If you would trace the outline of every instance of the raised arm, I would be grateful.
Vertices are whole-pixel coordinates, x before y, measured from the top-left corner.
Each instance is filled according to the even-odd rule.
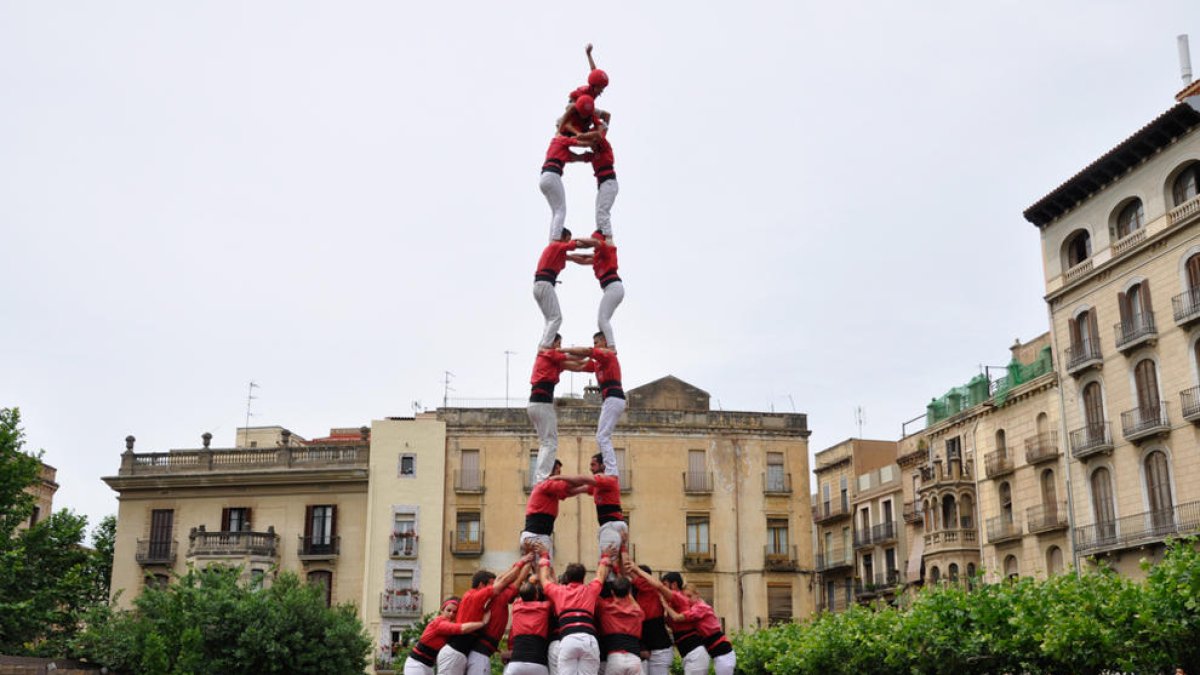
[[[530,553],[523,556],[508,570],[497,578],[493,584],[494,591],[498,592],[502,590],[514,581],[519,578],[524,568],[533,558],[533,554]]]
[[[593,477],[581,475],[574,476],[562,475],[548,477],[548,480],[559,480],[568,483],[572,488],[582,486],[587,487],[594,486],[596,483]]]
[[[598,563],[597,573],[596,578],[602,586],[610,572],[611,561],[608,555],[602,555]]]
[[[585,51],[587,58],[589,66],[589,72],[597,69],[597,68],[592,56],[593,46],[590,42],[585,46]]]
[[[663,583],[651,574],[647,573],[639,567],[630,559],[626,559],[625,564],[625,569],[628,574],[636,574],[657,591],[665,599],[669,599],[671,595],[672,591],[666,587]]]

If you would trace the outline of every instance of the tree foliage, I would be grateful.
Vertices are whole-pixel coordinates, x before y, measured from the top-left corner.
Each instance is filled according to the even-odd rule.
[[[1170,542],[1163,561],[1147,566],[1147,580],[1137,583],[1108,570],[1057,575],[1043,582],[1030,579],[974,586],[946,585],[922,590],[906,609],[854,607],[842,613],[825,613],[808,622],[789,624],[735,636],[739,672],[750,674],[868,674],[901,673],[982,675],[1007,673],[1096,675],[1109,672],[1174,673],[1177,666],[1188,672],[1200,672],[1200,559],[1195,540]]]
[[[211,675],[241,673],[308,673],[314,675],[345,675],[362,673],[372,646],[352,605],[325,607],[324,590],[304,583],[293,573],[283,572],[265,589],[240,581],[241,569],[214,566],[200,570],[192,569],[164,589],[149,587],[135,600],[133,609],[124,612],[107,605],[96,609],[88,619],[88,628],[74,641],[75,654],[124,673],[136,675]]]

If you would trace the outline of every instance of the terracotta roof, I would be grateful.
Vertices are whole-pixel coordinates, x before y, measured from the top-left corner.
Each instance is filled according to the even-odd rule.
[[[1030,222],[1040,228],[1072,210],[1078,204],[1154,154],[1172,143],[1179,137],[1200,123],[1200,96],[1192,96],[1168,110],[1079,172],[1024,211],[1023,216]]]

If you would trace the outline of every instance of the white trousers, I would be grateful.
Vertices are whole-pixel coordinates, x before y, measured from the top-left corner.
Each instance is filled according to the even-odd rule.
[[[598,317],[598,328],[605,336],[609,349],[616,349],[616,343],[611,322],[613,315],[625,296],[625,290],[621,281],[614,281],[606,286],[603,290],[603,294],[599,304]],[[561,325],[561,312],[560,310],[558,323],[556,326]],[[555,303],[557,308],[557,298],[555,294]],[[553,339],[553,333],[550,338]]]
[[[597,445],[603,458],[604,468],[604,473],[610,475],[618,475],[619,473],[614,449],[612,441],[612,435],[618,422],[626,407],[626,400],[614,397],[608,397],[603,400],[600,412],[596,435]]]
[[[505,667],[502,675],[548,675],[549,672],[548,667],[540,664],[517,661],[510,661]]]
[[[730,651],[729,653],[719,656],[711,658],[714,670],[716,675],[733,675],[736,667],[736,651]]]
[[[565,191],[561,175],[551,172],[542,172],[540,176],[539,187],[546,199],[551,210],[550,241],[556,241],[560,239],[564,228],[566,207]],[[599,196],[597,207],[599,213]],[[611,201],[607,207],[611,209]]]
[[[684,671],[685,675],[708,675],[711,658],[703,646],[698,646],[690,651],[682,658]]]
[[[439,651],[437,661],[437,671],[438,675],[465,675],[468,663],[468,657],[450,646],[444,646]]]
[[[628,525],[623,521],[610,521],[599,526],[599,549],[601,554],[613,556],[619,552],[623,543],[627,540],[628,534]]]
[[[555,639],[549,642],[547,651],[549,675],[557,675],[558,669],[558,656],[561,643],[559,639]]]
[[[583,633],[575,633],[561,637],[557,663],[557,675],[598,675],[600,662],[598,642],[594,636]]]
[[[527,407],[527,414],[537,433],[539,442],[539,448],[535,463],[534,485],[549,477],[556,459],[557,445],[557,415],[553,403],[537,402],[530,402]]]
[[[553,558],[552,536],[539,534],[526,531],[522,531],[519,538],[519,549],[522,554],[535,551],[534,544],[539,545]]]
[[[618,186],[616,178],[602,182],[598,187],[596,199],[596,228],[604,234],[607,240],[613,238],[610,213],[618,193]],[[564,209],[564,220],[565,218],[565,207]]]
[[[434,675],[433,668],[422,663],[409,655],[405,662],[403,670],[403,675]]]
[[[642,671],[643,675],[669,675],[670,668],[673,662],[673,650],[669,647],[664,649],[650,650],[648,659],[642,662]]]
[[[472,651],[468,656],[467,675],[487,675],[490,671],[490,660],[488,656],[476,651]]]
[[[641,675],[641,662],[639,656],[625,652],[614,652],[607,655],[606,664],[605,675]]]
[[[544,317],[544,327],[543,334],[538,346],[545,349],[551,347],[562,323],[562,314],[554,282],[545,281],[535,281],[533,287],[533,296]],[[603,298],[601,304],[603,312]],[[611,311],[608,317],[611,318]]]

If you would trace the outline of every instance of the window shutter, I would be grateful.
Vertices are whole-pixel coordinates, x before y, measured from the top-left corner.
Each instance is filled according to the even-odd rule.
[[[1152,311],[1152,303],[1150,293],[1149,280],[1145,280],[1140,283],[1141,289],[1140,297],[1142,305],[1143,315],[1148,321],[1149,315]]]
[[[1118,295],[1118,306],[1122,328],[1123,333],[1128,324],[1130,311],[1129,310],[1128,301],[1126,293],[1120,292]]]
[[[337,537],[337,506],[333,504],[330,508],[330,521],[331,519],[330,533],[331,539]]]
[[[313,506],[309,505],[306,506],[304,528],[304,536],[307,541],[311,541],[313,534]]]
[[[1068,323],[1071,347],[1075,350],[1079,350],[1081,346],[1081,339],[1078,322],[1073,318],[1069,318]]]
[[[1200,253],[1188,259],[1186,265],[1186,269],[1189,287],[1189,290],[1200,287]]]
[[[253,531],[252,509],[250,507],[246,507],[244,510],[245,517],[244,515],[243,528],[247,531]]]
[[[220,527],[221,531],[230,531],[230,508],[223,508],[222,510],[221,523]]]
[[[1097,315],[1097,311],[1093,310],[1088,312],[1087,318],[1089,326],[1089,331],[1093,353],[1099,351],[1099,333]]]

